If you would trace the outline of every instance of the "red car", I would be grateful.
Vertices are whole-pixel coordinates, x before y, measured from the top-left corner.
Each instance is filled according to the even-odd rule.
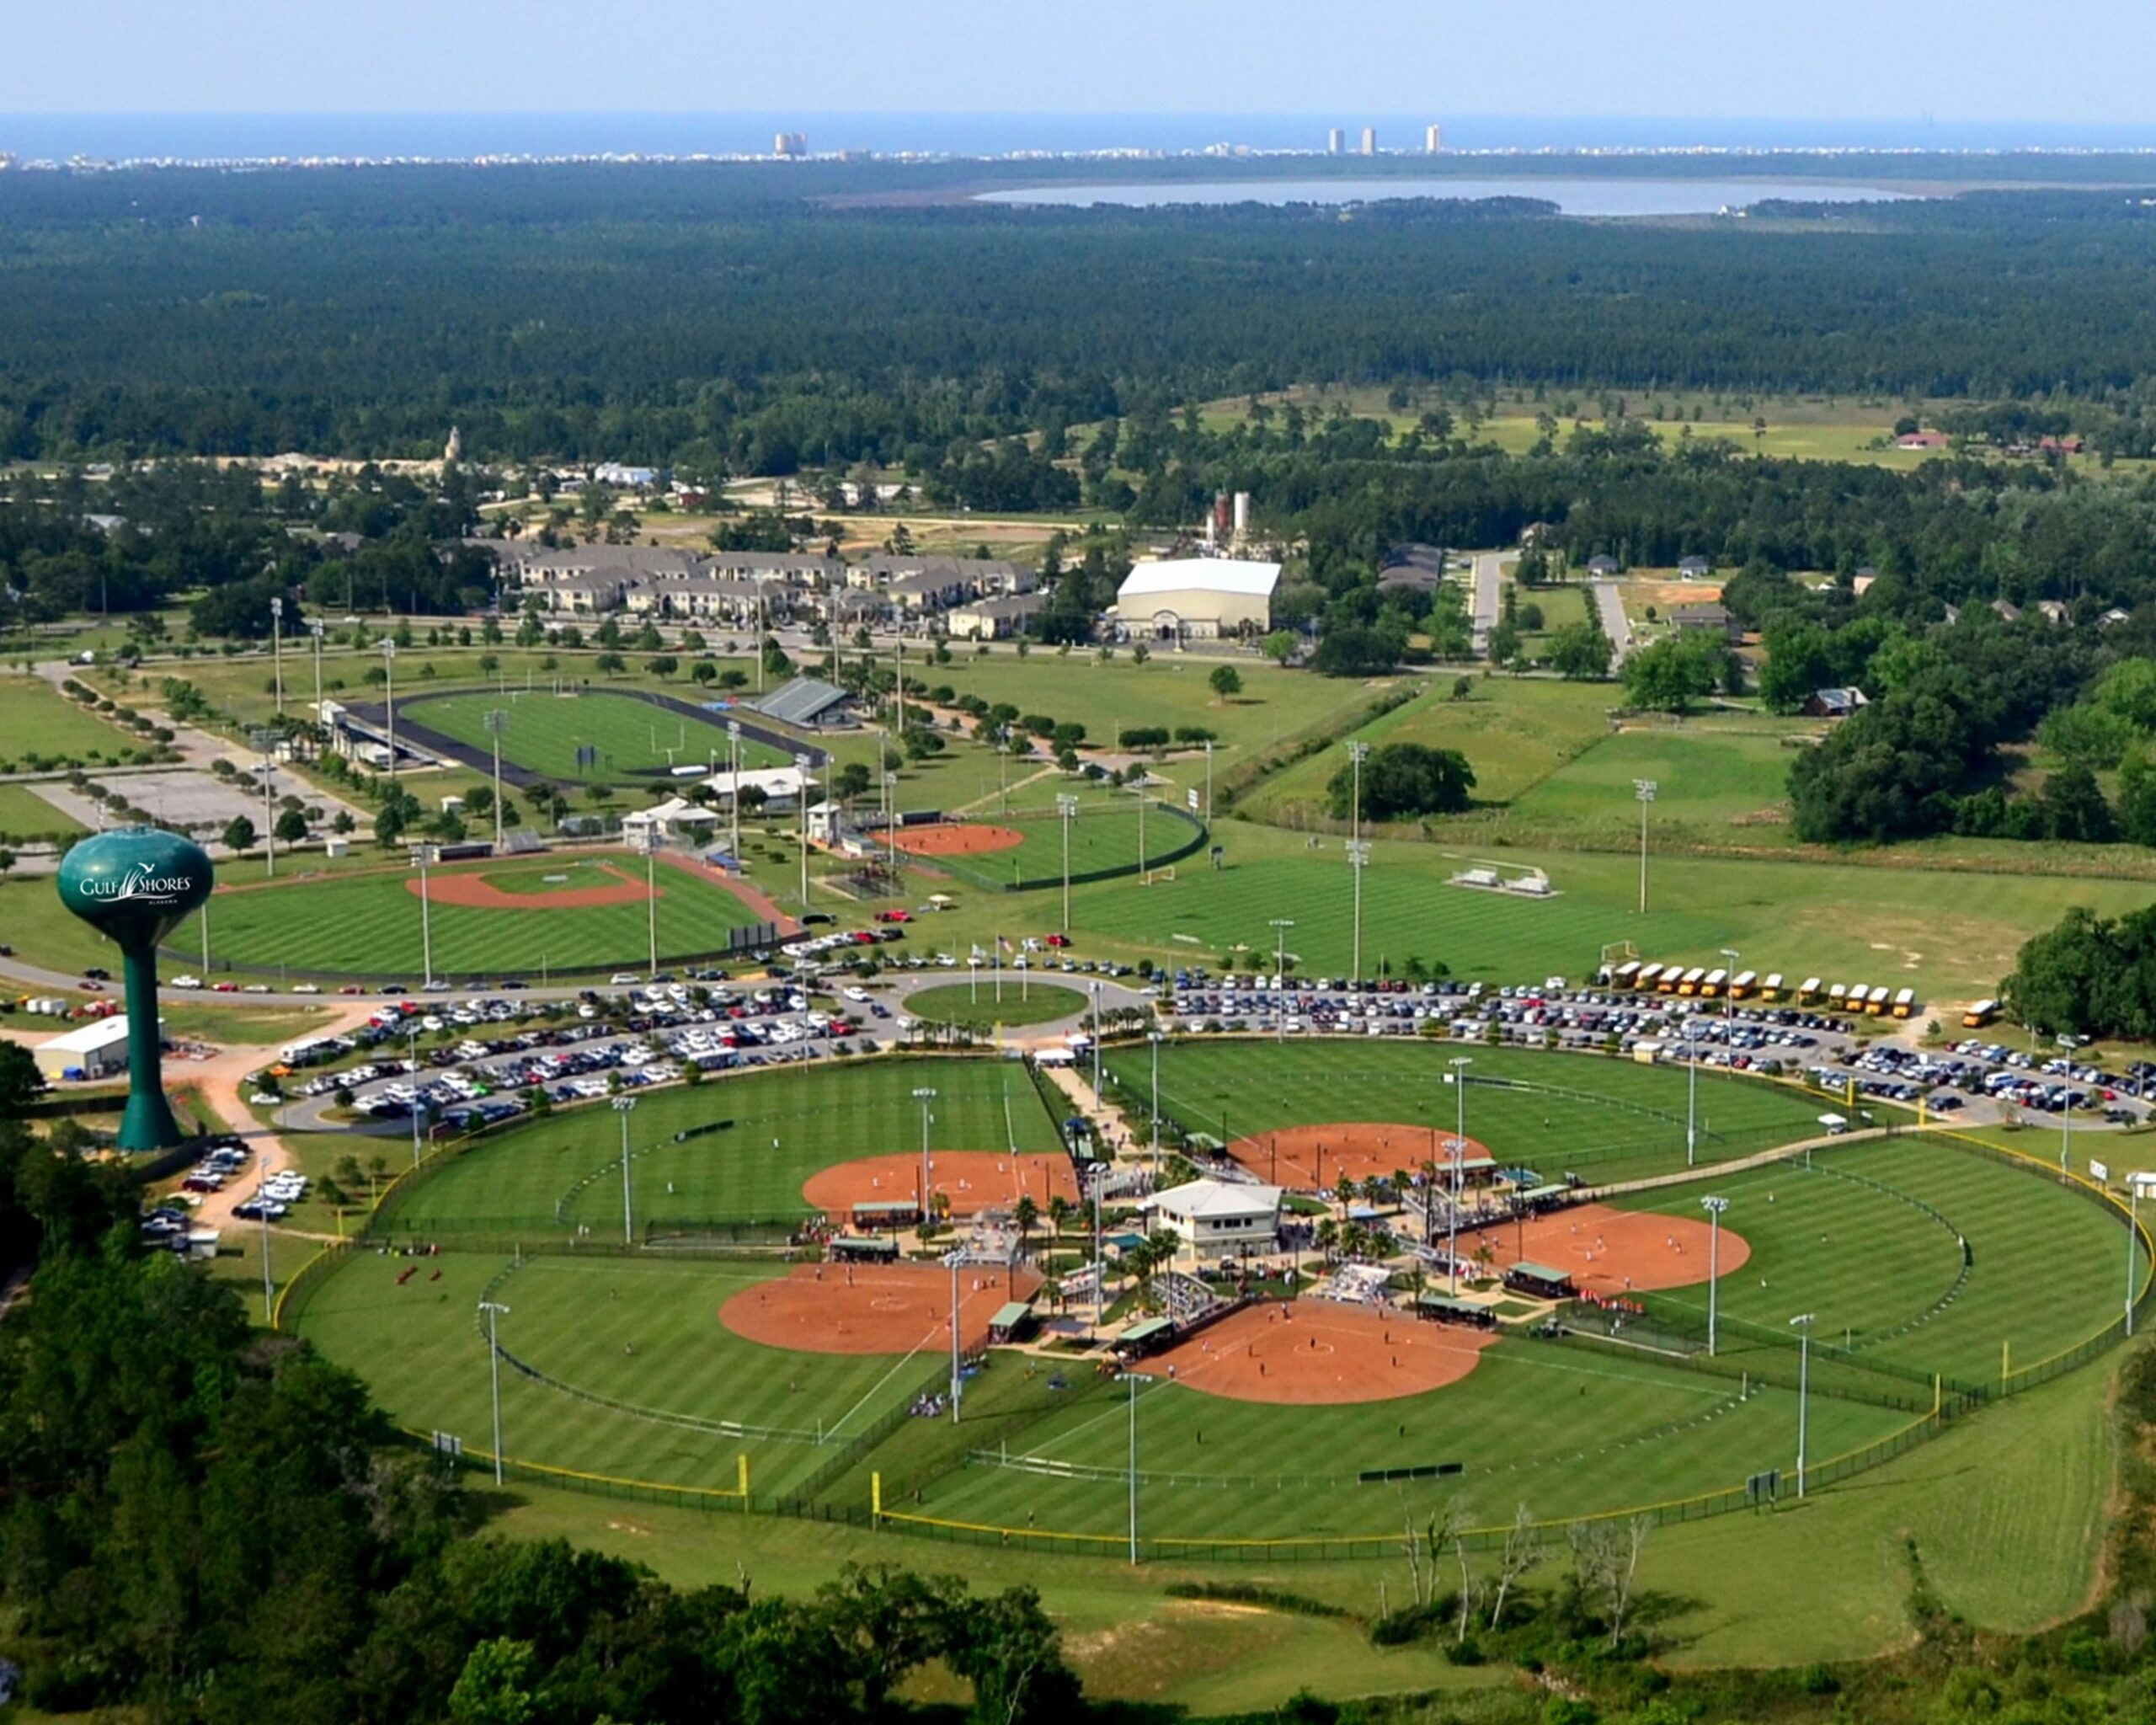
[[[1052,933],[1045,937],[1045,944],[1051,948],[1067,948],[1072,944],[1070,937],[1062,933]]]
[[[887,909],[875,913],[874,920],[878,922],[890,924],[908,922],[910,919],[910,912],[902,909]]]

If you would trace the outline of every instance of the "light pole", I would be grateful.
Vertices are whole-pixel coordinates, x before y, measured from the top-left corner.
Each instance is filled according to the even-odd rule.
[[[622,1156],[624,1212],[624,1243],[633,1246],[632,1201],[629,1133],[630,1116],[638,1104],[634,1097],[621,1096],[614,1098],[611,1106],[619,1117]]]
[[[1141,882],[1145,879],[1147,852],[1145,843],[1145,788],[1141,778],[1141,782],[1128,788],[1137,799],[1138,821],[1138,846],[1137,867]]]
[[[494,848],[499,854],[504,842],[504,820],[502,801],[500,736],[505,726],[508,713],[501,709],[488,709],[483,717],[492,745],[494,822]]]
[[[1137,1394],[1140,1385],[1155,1381],[1149,1374],[1125,1373],[1129,1386],[1129,1560],[1134,1567],[1139,1562]]]
[[[1726,1076],[1733,1080],[1735,1070],[1733,1057],[1733,993],[1737,964],[1741,955],[1737,949],[1721,948],[1719,954],[1726,961],[1726,972],[1724,981]]]
[[[1685,1017],[1686,1060],[1688,1072],[1688,1106],[1686,1126],[1687,1167],[1694,1167],[1696,1157],[1697,1087],[1696,1084],[1698,1066],[1696,1049],[1697,1017],[1694,1010],[1688,1007]]]
[[[2124,1332],[2128,1338],[2132,1337],[2134,1311],[2133,1284],[2138,1236],[2137,1208],[2140,1178],[2138,1174],[2130,1173],[2127,1177],[2130,1201],[2130,1224],[2126,1258],[2124,1315]]]
[[[798,781],[797,797],[800,856],[800,893],[805,917],[809,907],[809,878],[807,821],[808,772],[812,761],[808,755],[798,753],[792,757]]]
[[[1276,932],[1276,968],[1275,997],[1273,1003],[1276,1025],[1276,1043],[1284,1044],[1284,937],[1287,930],[1295,926],[1294,919],[1276,918],[1269,920],[1269,925]]]
[[[274,878],[275,868],[274,792],[274,754],[279,733],[269,728],[259,728],[252,732],[251,741],[262,757],[261,775],[264,817],[264,836],[266,873]]]
[[[1351,838],[1347,847],[1353,878],[1353,980],[1359,981],[1363,975],[1361,959],[1361,908],[1363,873],[1370,862],[1371,846],[1368,841]]]
[[[397,771],[397,756],[394,701],[394,665],[396,646],[393,638],[384,638],[381,643],[385,670],[385,701],[388,757],[387,770],[393,786]]]
[[[896,804],[898,777],[896,772],[887,770],[882,775],[886,804],[885,823],[888,857],[888,870],[891,879],[894,897],[898,895],[899,880],[896,835],[898,828]]]
[[[270,1327],[274,1321],[273,1278],[266,1188],[267,1172],[265,1167],[258,1176],[255,1199],[260,1226],[259,1241],[262,1264],[262,1278],[265,1327]]]
[[[1151,1085],[1152,1092],[1151,1111],[1151,1143],[1152,1175],[1156,1188],[1160,1169],[1159,1060],[1161,1045],[1165,1039],[1161,1033],[1156,1030],[1148,1033],[1151,1047]]]
[[[962,1393],[962,1363],[959,1315],[959,1273],[961,1253],[954,1250],[946,1258],[951,1272],[951,1375],[950,1397],[953,1423],[958,1423],[960,1416],[959,1404]]]
[[[422,843],[413,847],[413,855],[420,873],[420,899],[422,909],[423,964],[423,985],[430,990],[434,980],[432,969],[430,921],[430,903],[428,873],[429,866],[438,858],[435,845]]]
[[[1203,745],[1206,766],[1205,818],[1209,826],[1213,816],[1213,788],[1214,742],[1209,739]]]
[[[728,740],[729,763],[731,837],[730,852],[737,868],[740,868],[740,807],[741,792],[739,756],[741,727],[739,720],[728,720],[726,727]]]
[[[922,1126],[921,1157],[921,1214],[925,1222],[931,1213],[931,1191],[930,1130],[931,1120],[931,1105],[937,1097],[938,1092],[934,1087],[917,1087],[911,1092],[914,1098],[921,1103]]]
[[[1639,900],[1640,914],[1645,915],[1647,909],[1647,848],[1648,808],[1655,798],[1658,782],[1649,779],[1636,779],[1635,782],[1636,796],[1640,804],[1641,831]]]
[[[658,948],[656,919],[655,858],[660,846],[659,836],[655,827],[645,830],[639,837],[637,847],[644,854],[647,864],[647,911],[648,945],[648,980],[655,981],[658,972]]]
[[[270,602],[273,628],[273,668],[276,713],[281,718],[285,710],[284,692],[281,671],[281,622],[284,608],[284,601],[282,596],[272,596]]]
[[[1701,1198],[1701,1205],[1710,1216],[1710,1235],[1707,1351],[1710,1358],[1716,1355],[1717,1345],[1718,1290],[1718,1227],[1720,1217],[1729,1207],[1729,1200],[1724,1197],[1710,1195]]]
[[[326,626],[323,619],[312,618],[307,622],[312,638],[312,651],[314,677],[314,717],[318,724],[321,723],[323,696],[322,678],[322,658]]]
[[[1070,827],[1079,810],[1079,799],[1075,794],[1059,793],[1055,800],[1061,825],[1062,848],[1062,908],[1061,931],[1067,935],[1070,922]]]
[[[1467,1069],[1473,1064],[1471,1056],[1454,1057],[1449,1062],[1456,1092],[1456,1128],[1453,1148],[1453,1178],[1449,1218],[1448,1260],[1452,1297],[1457,1298],[1459,1290],[1459,1263],[1457,1254],[1457,1231],[1461,1194],[1461,1164],[1465,1144],[1465,1097],[1468,1081]]]
[[[1806,1486],[1808,1391],[1808,1356],[1809,1338],[1817,1314],[1806,1313],[1794,1316],[1789,1322],[1799,1331],[1801,1352],[1800,1378],[1800,1401],[1796,1456],[1797,1495],[1801,1500],[1806,1494]]]
[[[414,1168],[419,1167],[422,1160],[421,1135],[424,1103],[417,1045],[419,1026],[414,1019],[408,1023],[408,1049],[413,1093],[408,1111],[412,1127],[412,1149]]]
[[[1093,1057],[1093,1088],[1097,1106],[1102,1098],[1102,1069],[1103,1031],[1100,1004],[1100,985],[1097,980],[1091,985],[1091,1034]]]
[[[504,1484],[502,1421],[499,1374],[498,1317],[508,1315],[510,1309],[505,1304],[493,1300],[481,1301],[479,1310],[487,1315],[489,1358],[494,1481],[498,1487]]]

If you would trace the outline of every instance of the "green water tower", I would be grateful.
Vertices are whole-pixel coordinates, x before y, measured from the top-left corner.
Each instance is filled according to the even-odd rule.
[[[116,1141],[122,1150],[147,1151],[181,1143],[182,1133],[163,1090],[155,952],[161,940],[210,896],[213,883],[211,862],[202,849],[179,835],[152,827],[136,826],[107,830],[76,844],[62,859],[56,879],[64,906],[114,941],[123,954],[129,1026],[130,1094]]]

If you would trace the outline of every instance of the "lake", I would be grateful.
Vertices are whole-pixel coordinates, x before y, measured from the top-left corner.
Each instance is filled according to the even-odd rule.
[[[1524,176],[1495,178],[1434,177],[1131,183],[1021,187],[979,195],[982,201],[1029,206],[1161,207],[1177,206],[1224,206],[1244,202],[1346,204],[1416,197],[1469,200],[1515,197],[1554,201],[1565,215],[1578,216],[1657,216],[1709,214],[1770,199],[1834,203],[1899,200],[1917,195],[1870,185],[1775,179],[1657,179],[1612,177],[1571,178]]]

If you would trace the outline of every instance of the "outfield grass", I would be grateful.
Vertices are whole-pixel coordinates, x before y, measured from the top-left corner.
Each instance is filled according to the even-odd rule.
[[[64,766],[116,761],[155,745],[136,740],[63,697],[40,676],[0,674],[0,771],[20,770],[33,758]]]
[[[1172,1042],[1159,1049],[1161,1111],[1192,1130],[1251,1137],[1273,1128],[1361,1119],[1430,1128],[1431,1142],[1402,1134],[1401,1165],[1410,1171],[1438,1153],[1433,1146],[1458,1123],[1460,1096],[1446,1080],[1457,1045],[1418,1039],[1267,1041],[1219,1039]],[[1552,1181],[1575,1169],[1596,1182],[1683,1167],[1688,1083],[1684,1072],[1609,1058],[1493,1048],[1472,1049],[1465,1129],[1503,1163],[1525,1163]],[[1814,1135],[1818,1104],[1798,1091],[1756,1081],[1723,1081],[1700,1085],[1700,1156],[1716,1162]],[[1152,1050],[1123,1046],[1107,1051],[1108,1069],[1133,1099],[1150,1099]]]
[[[941,1148],[1043,1151],[1059,1148],[1059,1130],[1022,1068],[997,1060],[888,1059],[855,1064],[819,1063],[659,1091],[640,1097],[629,1129],[639,1226],[665,1226],[718,1220],[789,1220],[810,1215],[801,1186],[812,1173],[835,1163],[921,1147],[922,1102],[912,1092],[934,1087],[929,1142]],[[568,1233],[581,1224],[617,1234],[621,1219],[619,1124],[602,1104],[563,1112],[480,1142],[398,1202],[394,1224],[399,1234],[496,1232]],[[723,1122],[721,1129],[676,1143],[675,1134]]]
[[[418,976],[423,969],[421,907],[411,870],[327,875],[216,895],[210,907],[212,961],[221,969],[363,976]],[[592,971],[646,961],[649,939],[646,900],[565,909],[545,906],[546,875],[568,875],[569,888],[591,884],[601,873],[599,858],[581,852],[573,858],[551,857],[443,868],[430,872],[432,883],[475,874],[531,901],[499,909],[434,902],[430,919],[435,974],[466,976]],[[724,888],[680,868],[660,870],[657,917],[660,958],[724,951],[731,932],[758,920],[743,900]],[[189,926],[174,934],[168,961],[178,964],[200,961],[199,932]],[[632,879],[642,873],[640,861],[624,853],[606,858]]]
[[[28,784],[0,784],[0,843],[48,835],[72,837],[88,830],[77,820],[40,796]]]
[[[486,714],[499,710],[508,713],[499,740],[504,761],[561,780],[590,779],[712,761],[723,770],[729,750],[724,713],[707,713],[700,721],[652,705],[626,692],[594,686],[569,695],[515,690],[399,697],[398,709],[413,721],[483,751],[490,750],[494,740],[485,729]],[[744,769],[791,766],[792,752],[743,738],[740,762]],[[597,765],[579,769],[576,750],[584,745],[599,749]],[[666,689],[677,698],[696,702],[698,694],[691,683]],[[744,712],[740,716],[750,724],[760,723],[758,714]]]
[[[1762,719],[1736,725],[1708,722],[1684,728],[1631,729],[1604,737],[1532,788],[1513,806],[1508,825],[1539,832],[1566,831],[1609,844],[1637,837],[1636,781],[1654,780],[1657,796],[1650,813],[1650,837],[1666,845],[1787,843],[1787,776],[1804,728]]]
[[[1088,1010],[1088,997],[1075,989],[1034,981],[1022,991],[1007,978],[1000,993],[991,981],[953,985],[921,991],[908,996],[904,1008],[910,1016],[934,1023],[958,1024],[978,1029],[1038,1025],[1074,1016]]]
[[[986,824],[1006,823],[1022,840],[1011,848],[967,856],[917,859],[926,868],[955,873],[964,882],[987,881],[1039,889],[1059,885],[1065,873],[1066,836],[1069,873],[1075,878],[1116,870],[1134,873],[1185,849],[1197,835],[1180,809],[1166,807],[1157,792],[1149,794],[1150,807],[1142,818],[1129,795],[1116,798],[1091,789],[1081,793],[1080,810],[1065,824],[1054,804],[1013,798],[1006,814],[985,809],[974,818]]]

